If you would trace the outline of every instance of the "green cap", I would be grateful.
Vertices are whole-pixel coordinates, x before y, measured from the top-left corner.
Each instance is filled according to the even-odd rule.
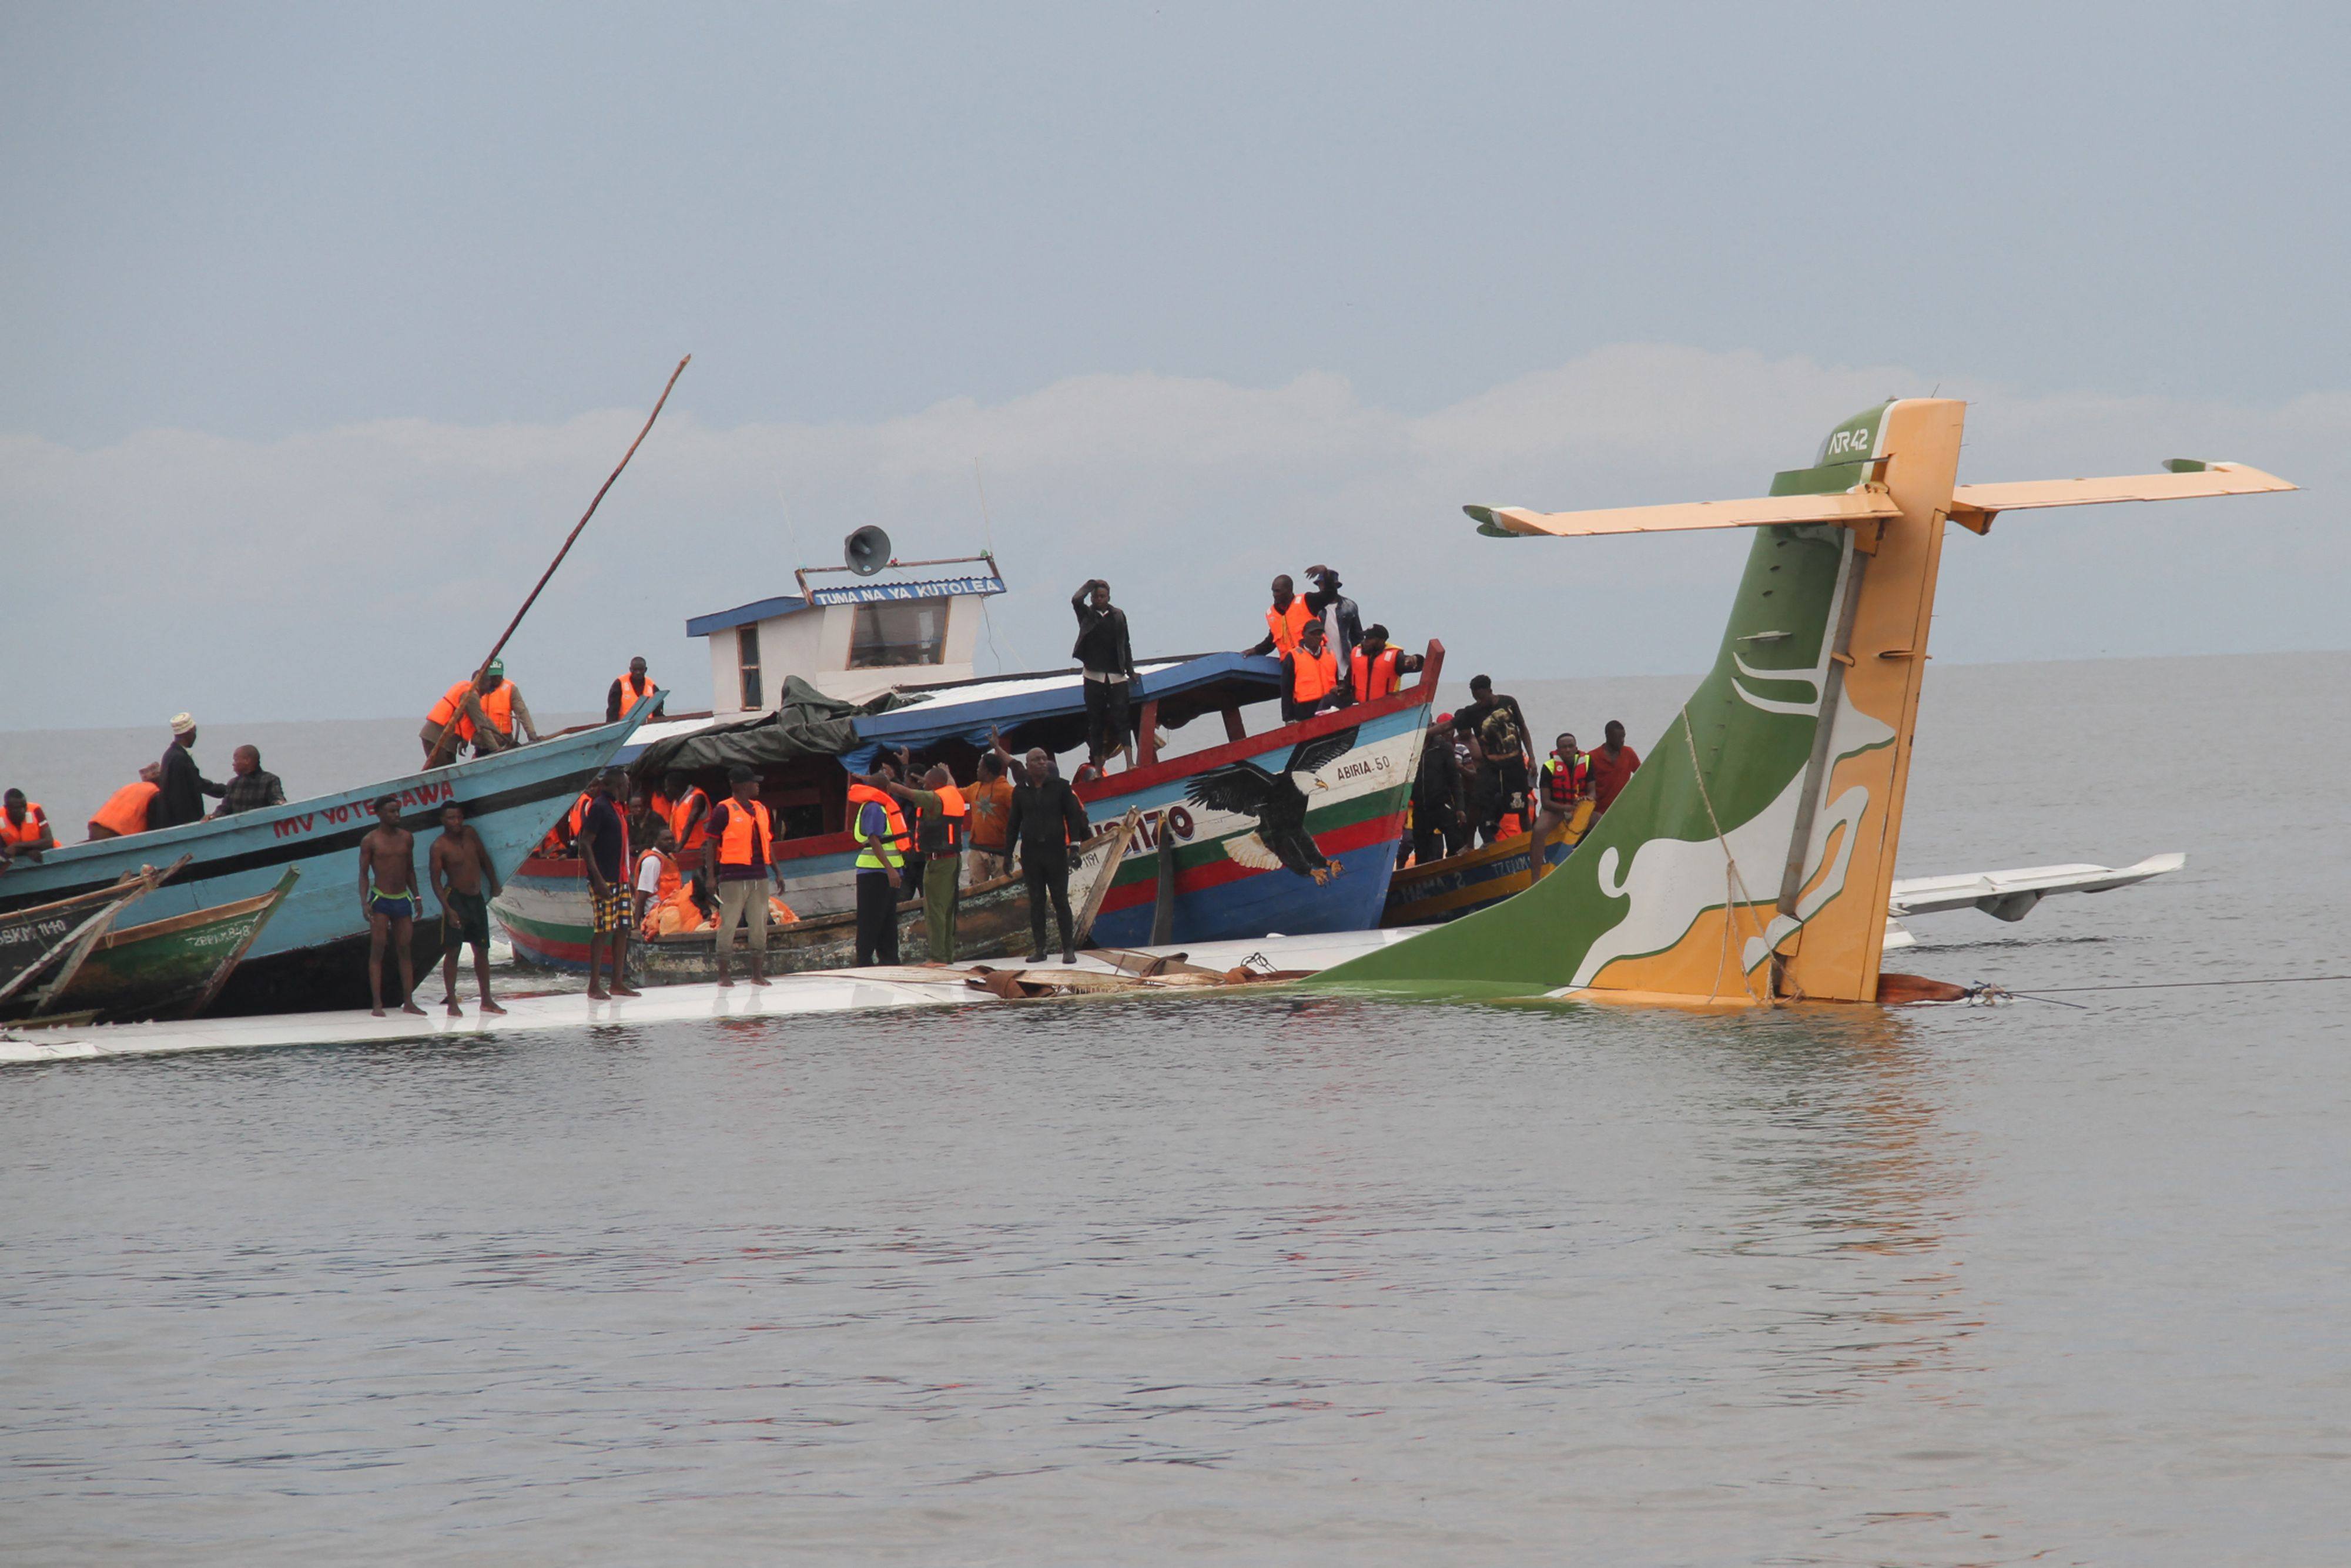
[[[487,673],[495,676],[504,677],[505,670],[502,658],[493,658],[486,666]]]

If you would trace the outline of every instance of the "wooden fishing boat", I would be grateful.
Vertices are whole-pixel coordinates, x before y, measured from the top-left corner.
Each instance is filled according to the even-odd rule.
[[[1521,831],[1458,853],[1396,870],[1391,880],[1380,925],[1384,927],[1416,926],[1446,922],[1503,901],[1532,886],[1532,831]],[[1592,805],[1580,800],[1573,817],[1553,829],[1544,846],[1545,862],[1553,867],[1563,862],[1591,827]]]
[[[115,888],[121,874],[165,853],[188,855],[187,866],[148,896],[135,913],[141,922],[204,913],[268,894],[288,867],[303,872],[214,998],[219,1009],[234,1012],[279,1011],[360,1004],[367,998],[368,921],[356,893],[360,843],[375,826],[371,802],[387,795],[401,800],[403,824],[417,835],[416,864],[425,864],[444,804],[461,803],[501,872],[517,865],[638,726],[634,713],[622,721],[328,795],[150,832],[59,847],[35,866],[15,869],[0,881],[0,914],[19,915],[29,905]],[[413,948],[420,972],[442,958],[441,922],[437,909],[414,921]]]
[[[958,902],[956,925],[957,960],[995,957],[1026,950],[1031,936],[1030,904],[1023,877],[998,877],[964,889]],[[768,927],[764,968],[772,975],[851,967],[856,957],[856,915],[849,911],[810,917]],[[1073,855],[1070,883],[1074,940],[1084,944],[1137,826],[1138,815],[1133,813],[1088,840]],[[632,966],[647,984],[663,985],[709,980],[716,976],[715,933],[706,928],[632,943]],[[901,903],[898,913],[901,966],[918,966],[932,960],[923,905],[919,898]],[[731,965],[747,974],[747,937],[737,930]]]
[[[59,984],[48,985],[23,1022],[36,1024],[69,1019],[108,1022],[141,1021],[193,1017],[213,1001],[301,876],[298,868],[288,868],[267,893],[154,922],[110,930],[91,946],[82,963]]]
[[[72,978],[122,911],[186,863],[184,860],[162,873],[144,866],[107,887],[0,914],[0,1008],[5,1008],[24,992],[33,999],[16,1005],[29,1008]]]
[[[1075,785],[1092,821],[1139,811],[1093,935],[1114,946],[1366,929],[1378,923],[1445,651],[1432,641],[1416,684],[1391,695],[1250,735],[1243,709],[1278,699],[1280,664],[1233,652],[1139,663],[1135,687],[1138,741],[1134,767]],[[1083,745],[1087,720],[1081,675],[1070,670],[893,689],[891,707],[831,702],[794,678],[778,712],[723,720],[694,716],[650,725],[615,756],[649,795],[674,772],[717,799],[731,764],[751,767],[779,828],[774,852],[793,907],[813,919],[853,908],[855,842],[847,830],[846,782],[883,749],[910,748],[919,762],[941,761],[967,781],[992,730],[1018,754],[1035,745],[1057,755]],[[585,879],[574,854],[541,852],[514,869],[491,908],[522,964],[582,970],[590,923]],[[1161,756],[1161,734],[1199,719],[1221,720],[1223,742],[1181,755]]]

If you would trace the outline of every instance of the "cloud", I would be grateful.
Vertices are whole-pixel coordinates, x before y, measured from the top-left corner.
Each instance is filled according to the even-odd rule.
[[[1266,389],[1140,373],[1077,377],[997,404],[960,399],[875,423],[702,425],[691,415],[690,379],[513,643],[507,662],[540,712],[593,707],[631,653],[644,652],[692,707],[709,695],[704,646],[683,636],[684,617],[788,590],[795,565],[831,564],[852,528],[880,523],[907,558],[996,550],[1014,591],[994,602],[981,667],[1036,668],[1067,662],[1070,591],[1090,575],[1112,578],[1144,650],[1188,652],[1250,642],[1269,576],[1328,559],[1366,610],[1408,643],[1442,636],[1460,674],[1474,666],[1527,677],[1697,670],[1709,662],[1744,539],[1687,537],[1561,543],[1481,540],[1458,510],[1471,499],[1561,508],[1756,494],[1774,469],[1807,464],[1823,430],[1886,395],[1928,390],[1905,370],[1639,344],[1608,349],[1429,412],[1377,407],[1327,373]],[[488,647],[643,418],[617,409],[552,424],[464,427],[394,418],[259,443],[162,429],[88,451],[26,435],[0,436],[0,530],[9,541],[12,666],[0,727],[141,723],[188,707],[227,720],[419,714]],[[2351,461],[2351,395],[2314,395],[2271,409],[1943,385],[1972,402],[1965,477],[1986,479],[2142,470],[2168,455],[2242,458],[2302,482],[2296,497],[2012,517],[1949,549],[1936,647],[1947,660],[2339,647],[2347,549],[2329,514]]]

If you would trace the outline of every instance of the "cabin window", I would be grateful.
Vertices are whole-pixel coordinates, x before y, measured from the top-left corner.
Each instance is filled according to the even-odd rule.
[[[752,624],[737,628],[738,659],[740,706],[747,711],[764,708],[758,625]]]
[[[848,664],[851,669],[943,664],[949,600],[942,598],[859,604],[854,620]]]

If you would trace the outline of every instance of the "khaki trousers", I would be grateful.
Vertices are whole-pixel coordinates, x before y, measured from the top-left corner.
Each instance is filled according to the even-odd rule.
[[[719,921],[717,940],[721,945],[720,951],[731,951],[738,921],[749,925],[749,951],[764,959],[768,922],[768,878],[723,881],[718,885]]]

